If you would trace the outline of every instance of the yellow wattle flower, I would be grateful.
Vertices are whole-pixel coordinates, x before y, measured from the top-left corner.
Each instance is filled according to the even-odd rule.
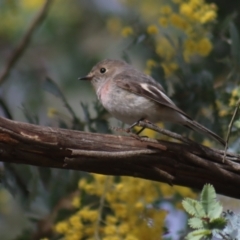
[[[154,35],[158,33],[158,27],[155,25],[149,25],[147,29],[147,33],[151,35]]]
[[[133,30],[132,27],[126,26],[128,27],[124,27],[121,32],[121,34],[123,37],[127,37],[133,34]]]

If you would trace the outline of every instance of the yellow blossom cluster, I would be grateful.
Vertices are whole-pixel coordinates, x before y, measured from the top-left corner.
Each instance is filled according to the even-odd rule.
[[[216,105],[219,110],[219,115],[220,117],[224,117],[230,114],[232,115],[233,113],[233,109],[237,106],[238,102],[240,99],[240,87],[235,87],[231,92],[231,96],[230,96],[228,104],[224,104],[220,101],[218,100],[216,101]]]
[[[144,74],[151,75],[151,73],[152,69],[159,66],[159,65],[156,61],[152,59],[148,59],[146,63],[146,68],[144,72],[146,73]]]
[[[91,182],[84,178],[80,180],[78,186],[82,195],[73,199],[73,204],[76,208],[76,213],[67,219],[56,224],[55,231],[67,240],[84,239],[92,240],[97,238],[104,240],[113,240],[117,239],[132,240],[148,240],[150,235],[152,239],[160,239],[164,231],[164,220],[167,213],[154,205],[163,195],[169,198],[174,196],[175,193],[180,194],[186,197],[195,197],[195,195],[190,189],[182,187],[170,187],[169,185],[128,177],[114,177],[92,174]],[[80,197],[93,200],[84,204],[84,199],[80,201]]]
[[[132,27],[128,26],[127,26],[123,28],[121,33],[123,37],[127,37],[133,34],[133,30]]]
[[[212,44],[208,36],[209,34],[209,28],[208,23],[212,23],[216,19],[217,15],[216,10],[217,10],[215,5],[206,3],[204,0],[190,0],[182,1],[173,1],[177,7],[178,11],[172,9],[174,5],[166,5],[162,8],[158,22],[162,31],[167,32],[167,37],[160,33],[156,41],[156,50],[157,54],[161,57],[163,61],[162,66],[164,70],[166,76],[168,76],[175,72],[178,68],[178,64],[176,58],[177,54],[181,52],[186,63],[191,62],[191,58],[196,55],[203,57],[208,56],[212,49]],[[162,42],[170,42],[167,44],[162,44]],[[162,37],[165,40],[159,41]],[[177,30],[172,30],[175,28]]]
[[[186,63],[190,63],[194,56],[205,57],[209,55],[213,47],[209,37],[210,33],[210,25],[217,19],[217,8],[215,4],[210,4],[203,0],[139,0],[141,1],[133,0],[121,0],[125,5],[129,7],[135,8],[136,4],[138,6],[138,10],[142,20],[147,24],[146,33],[153,38],[153,42],[156,54],[159,58],[159,62],[163,69],[166,77],[171,76],[175,71],[179,69],[179,56],[181,53],[183,59]],[[140,34],[132,26],[125,26],[121,32],[123,37],[129,37],[135,33],[135,35]],[[151,69],[147,66],[146,73],[151,74]]]
[[[49,107],[47,111],[47,115],[49,118],[53,118],[60,114],[58,110],[55,108]]]
[[[37,9],[43,5],[45,1],[43,0],[22,0],[21,3],[24,9],[34,10]]]
[[[216,105],[219,110],[219,115],[220,117],[224,117],[228,115],[229,113],[228,109],[227,108],[229,107],[223,106],[225,105],[221,102],[222,101],[216,100]]]
[[[158,33],[158,27],[157,26],[152,24],[153,25],[149,25],[147,29],[147,33],[150,34],[154,35]]]
[[[240,87],[237,87],[233,89],[231,93],[231,97],[229,101],[229,105],[230,107],[234,107],[236,106],[238,101],[239,101],[240,97]]]
[[[118,35],[122,30],[122,35],[124,36],[128,36],[129,30],[130,29],[126,30],[122,29],[122,24],[120,18],[116,17],[112,17],[110,18],[109,18],[107,22],[107,26],[106,26],[108,31],[113,35]],[[131,34],[131,29],[130,32]]]

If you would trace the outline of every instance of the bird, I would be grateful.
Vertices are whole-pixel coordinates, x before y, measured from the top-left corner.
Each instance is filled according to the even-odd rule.
[[[195,121],[179,108],[175,104],[166,94],[164,89],[160,83],[150,76],[145,74],[126,62],[121,60],[111,59],[106,59],[97,63],[86,76],[78,78],[81,80],[87,80],[91,82],[99,100],[105,109],[115,118],[133,127],[141,120],[146,120],[155,123],[160,121],[165,122],[169,122],[182,125],[196,131],[209,136],[216,140],[224,146],[226,142],[219,136],[199,123]]]

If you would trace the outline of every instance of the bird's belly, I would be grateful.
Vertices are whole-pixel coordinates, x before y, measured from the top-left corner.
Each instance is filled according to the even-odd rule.
[[[145,98],[123,90],[119,91],[115,92],[114,96],[101,98],[103,106],[105,107],[107,111],[116,118],[127,124],[132,124],[137,121],[143,118],[147,119],[151,121],[155,122],[159,119],[155,119],[152,117],[158,115],[157,113],[156,104],[152,101]]]

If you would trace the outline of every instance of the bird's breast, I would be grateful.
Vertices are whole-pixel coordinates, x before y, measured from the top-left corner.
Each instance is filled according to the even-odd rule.
[[[109,90],[110,90],[110,81],[106,82],[102,87],[101,86],[97,94],[100,101],[103,105],[104,107],[110,100],[111,102]]]
[[[111,114],[116,118],[126,123],[131,124],[138,120],[142,118],[148,118],[148,113],[155,110],[154,104],[152,101],[140,96],[120,88],[108,84],[104,86],[101,90],[100,96],[100,100],[107,111]]]

